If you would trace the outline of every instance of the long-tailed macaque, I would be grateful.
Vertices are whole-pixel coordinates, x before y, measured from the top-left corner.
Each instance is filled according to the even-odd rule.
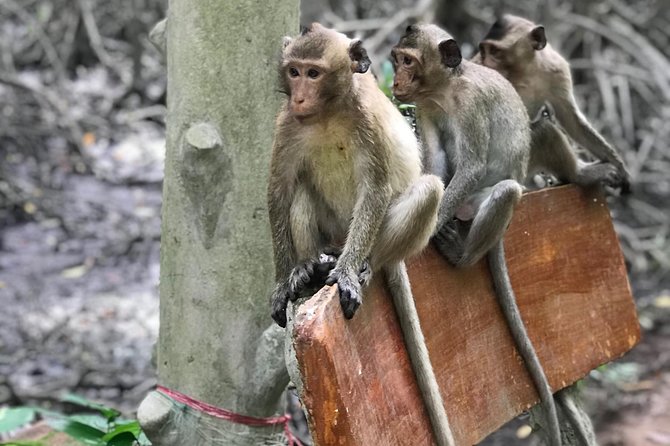
[[[403,259],[424,249],[435,228],[438,210],[443,194],[443,184],[438,176],[422,175],[419,145],[409,124],[377,86],[375,78],[368,70],[370,61],[360,40],[354,40],[318,24],[313,24],[298,37],[285,39],[279,68],[282,87],[288,98],[279,113],[276,123],[268,193],[269,214],[272,231],[277,284],[272,296],[272,317],[281,327],[286,325],[287,302],[298,298],[303,287],[324,271],[320,257],[326,249],[335,245],[336,253],[325,255],[325,263],[336,262],[325,283],[337,284],[344,317],[352,318],[362,301],[362,284],[368,283],[370,272],[383,270],[396,306],[408,351],[439,445],[453,445],[453,439],[422,334]]]
[[[494,285],[517,347],[527,366],[544,406],[554,445],[560,445],[560,432],[552,393],[536,353],[529,339],[518,309],[507,271],[502,239],[511,219],[514,207],[521,197],[530,154],[530,121],[522,100],[508,81],[495,71],[462,59],[459,46],[449,34],[435,25],[411,25],[391,52],[395,71],[393,91],[398,100],[416,103],[417,126],[425,147],[424,165],[428,172],[441,176],[445,182],[446,187],[439,214],[438,229],[433,239],[435,246],[453,264],[460,267],[470,266],[487,254]]]
[[[585,186],[600,183],[628,192],[630,188],[630,176],[620,155],[589,123],[577,105],[573,93],[573,86],[569,64],[547,41],[544,27],[533,23],[523,18],[505,14],[492,27],[479,46],[479,52],[473,57],[472,61],[496,70],[510,81],[521,97],[530,116],[535,116],[542,104],[550,104],[558,126],[545,125],[541,136],[533,136],[529,174],[529,179],[541,171],[547,171],[554,175],[559,182],[570,182]],[[577,143],[598,158],[600,162],[587,163],[579,159],[560,127]]]

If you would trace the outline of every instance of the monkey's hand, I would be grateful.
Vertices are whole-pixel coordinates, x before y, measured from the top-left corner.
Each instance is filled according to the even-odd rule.
[[[326,283],[328,285],[338,284],[341,305],[345,318],[351,319],[362,302],[361,286],[358,273],[354,271],[345,271],[336,267],[330,273]]]
[[[319,259],[308,259],[301,264],[293,268],[289,276],[288,282],[289,292],[288,297],[293,303],[299,297],[302,290],[312,283],[315,278],[314,275],[319,265]]]
[[[322,281],[326,279],[331,269],[333,269],[343,249],[336,247],[326,247],[319,256],[320,264],[317,268],[319,270],[315,273],[321,274],[325,272]],[[370,263],[369,259],[365,259],[362,263],[361,268],[359,272],[358,279],[362,289],[364,289],[371,283],[373,275],[371,263]]]
[[[280,327],[285,328],[287,323],[286,311],[288,302],[291,296],[290,286],[288,282],[284,282],[277,284],[272,294],[271,302],[272,306],[272,313],[271,315],[273,319]]]
[[[330,272],[335,266],[337,261],[337,257],[331,254],[324,252],[317,258],[307,260],[294,268],[291,272],[288,279],[289,291],[288,299],[293,302],[303,295],[305,291],[312,293],[323,285]]]

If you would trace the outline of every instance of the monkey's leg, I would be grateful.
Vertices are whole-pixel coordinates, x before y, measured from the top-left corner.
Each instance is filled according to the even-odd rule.
[[[548,119],[537,124],[533,131],[529,169],[529,175],[533,175],[540,170],[547,170],[556,176],[560,183],[570,182],[585,187],[601,183],[611,187],[623,187],[623,178],[615,166],[609,163],[603,162],[587,163],[579,160],[570,142],[562,130]]]
[[[533,179],[533,177],[539,173],[550,173],[557,179],[559,184],[570,182],[576,183],[578,167],[578,160],[576,155],[572,149],[569,141],[564,133],[555,123],[548,119],[543,119],[532,126],[532,132],[531,149],[528,170],[528,179]]]
[[[515,205],[520,200],[523,190],[522,186],[514,180],[503,180],[495,185],[479,207],[464,243],[463,254],[455,266],[462,267],[471,266],[484,256],[502,238],[510,223]]]
[[[455,444],[448,419],[425,342],[404,262],[398,262],[387,265],[384,269],[387,281],[399,319],[406,346],[419,388],[423,397],[433,430],[436,442],[440,446],[451,446]]]
[[[488,255],[489,265],[495,290],[499,300],[500,305],[517,348],[524,361],[544,407],[544,415],[546,420],[548,437],[551,446],[561,446],[561,437],[556,406],[549,384],[536,352],[530,340],[519,310],[510,280],[505,257],[503,241],[501,237],[494,245]]]
[[[370,261],[373,271],[386,264],[399,262],[420,252],[428,243],[437,223],[437,214],[443,193],[443,182],[435,175],[422,175],[391,203],[381,227],[372,252]]]

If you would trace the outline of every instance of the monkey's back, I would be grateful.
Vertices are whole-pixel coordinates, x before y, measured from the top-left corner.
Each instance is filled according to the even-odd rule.
[[[482,186],[492,185],[504,179],[513,179],[519,181],[523,181],[526,175],[530,154],[530,120],[523,101],[510,82],[497,72],[489,68],[469,62],[464,62],[464,70],[468,70],[468,79],[472,84],[473,100],[477,102],[476,109],[484,112],[478,117],[488,126],[489,134],[489,147],[487,161],[487,172],[484,178],[485,182]]]

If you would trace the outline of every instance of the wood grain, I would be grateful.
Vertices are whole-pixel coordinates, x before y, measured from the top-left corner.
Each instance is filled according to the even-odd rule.
[[[621,252],[603,195],[596,191],[569,186],[527,193],[518,206],[505,240],[511,279],[525,323],[554,392],[573,383],[594,368],[624,354],[638,342],[641,334]],[[433,445],[427,416],[416,385],[390,295],[378,276],[355,317],[349,322],[342,317],[336,287],[325,287],[298,310],[293,336],[304,385],[302,397],[307,409],[312,433],[317,445]],[[472,445],[538,401],[537,394],[513,343],[494,294],[485,260],[468,269],[455,270],[431,247],[407,265],[424,333],[457,444]]]

